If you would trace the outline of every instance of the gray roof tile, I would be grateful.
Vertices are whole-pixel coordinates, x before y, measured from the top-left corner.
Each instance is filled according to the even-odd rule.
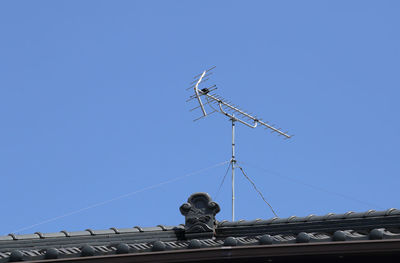
[[[183,229],[183,227],[181,226],[170,226],[158,225],[158,227],[159,227],[164,231],[172,230],[177,229]]]
[[[361,218],[365,217],[366,213],[364,212],[360,212],[356,213],[354,212],[350,214],[345,217],[346,219],[355,218]]]
[[[37,234],[43,238],[49,238],[64,237],[66,236],[64,232],[55,232],[53,233],[42,233],[38,234],[40,233]]]
[[[10,234],[11,237],[12,235],[13,239],[18,240],[34,239],[38,239],[41,237],[37,234],[30,234],[18,235],[14,235]]]
[[[386,209],[386,214],[384,215],[400,215],[400,211],[399,209],[391,208],[387,210]]]
[[[123,233],[136,233],[140,232],[139,229],[135,228],[114,228],[117,232],[122,234]]]
[[[142,231],[141,232],[157,231],[163,231],[162,227],[157,226],[155,227],[145,227],[141,228]]]
[[[117,245],[123,243],[128,250],[123,253],[133,253],[148,252],[159,249],[168,250],[221,247],[227,244],[241,246],[289,244],[321,242],[352,241],[357,241],[383,239],[400,239],[400,210],[394,209],[383,211],[370,210],[362,213],[349,212],[342,214],[329,214],[321,216],[310,215],[305,217],[273,218],[266,220],[259,219],[248,221],[242,220],[233,222],[223,221],[217,223],[215,238],[209,238],[186,240],[182,234],[185,226],[168,226],[121,228],[114,228],[103,230],[89,230],[71,232],[63,231],[56,233],[39,233],[24,235],[10,235],[0,237],[0,256],[1,262],[7,262],[11,252],[17,249],[21,251],[25,260],[36,260],[45,258],[45,249],[57,247],[60,257],[77,257],[83,255],[82,248],[84,244],[91,247],[96,255],[117,254]],[[154,247],[155,241],[159,241],[156,248]]]
[[[68,236],[72,237],[81,236],[90,236],[93,234],[89,233],[91,232],[86,230],[84,231],[78,231],[68,232]]]
[[[115,234],[115,231],[111,229],[101,230],[91,230],[89,231],[89,229],[86,230],[88,231],[91,232],[92,235],[102,235],[111,234]]]
[[[13,240],[13,237],[12,237],[8,235],[6,236],[0,236],[0,243],[2,241],[6,241]]]

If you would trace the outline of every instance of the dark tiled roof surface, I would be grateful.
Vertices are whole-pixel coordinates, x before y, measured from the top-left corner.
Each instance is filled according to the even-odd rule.
[[[273,246],[285,244],[329,242],[360,241],[394,239],[400,239],[400,209],[389,209],[385,211],[377,211],[371,210],[361,213],[350,212],[342,214],[329,214],[322,216],[312,215],[305,217],[274,218],[267,220],[258,219],[251,221],[240,220],[233,222],[224,221],[216,223],[215,232],[213,238],[196,238],[190,239],[186,238],[184,225],[174,226],[161,226],[146,228],[137,227],[120,229],[114,228],[103,230],[89,230],[74,232],[63,231],[56,233],[39,233],[24,235],[10,235],[0,237],[0,263],[5,262],[25,260],[43,260],[47,259],[119,254],[158,251],[171,251],[198,248],[269,245]]]
[[[354,212],[350,211],[343,214],[339,214],[329,213],[323,216],[319,216],[312,214],[305,217],[300,217],[292,216],[288,218],[279,218],[275,217],[267,220],[258,219],[251,221],[241,220],[232,222],[224,220],[218,223],[218,226],[222,227],[235,226],[244,226],[265,225],[269,225],[285,223],[311,222],[320,221],[328,221],[352,219],[368,218],[388,216],[395,215],[400,215],[400,210],[393,208],[383,211],[369,210],[365,212]]]

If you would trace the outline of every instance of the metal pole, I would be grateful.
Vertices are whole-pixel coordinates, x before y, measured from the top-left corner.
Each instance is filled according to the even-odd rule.
[[[235,175],[235,162],[236,164],[235,155],[235,118],[231,118],[232,124],[232,157],[231,161],[232,171],[232,221],[236,220],[235,219],[235,188],[234,183]]]

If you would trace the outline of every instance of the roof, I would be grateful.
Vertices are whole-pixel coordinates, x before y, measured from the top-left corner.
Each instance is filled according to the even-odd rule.
[[[227,248],[240,254],[243,249],[252,249],[252,254],[259,250],[263,253],[271,253],[278,248],[293,251],[306,247],[321,251],[321,247],[347,245],[342,248],[347,249],[352,245],[361,244],[363,248],[369,245],[373,248],[393,246],[400,251],[400,210],[394,208],[383,211],[370,210],[362,213],[349,212],[342,214],[335,214],[331,213],[322,216],[310,215],[305,217],[273,218],[266,220],[259,219],[251,221],[240,220],[233,222],[225,221],[217,222],[214,217],[219,211],[219,206],[205,193],[197,193],[188,198],[188,202],[180,206],[180,211],[185,217],[185,223],[177,226],[166,226],[160,225],[153,227],[112,228],[104,230],[88,230],[74,232],[62,231],[55,233],[39,233],[20,235],[11,234],[0,237],[0,262],[42,260],[47,261],[52,260],[85,259],[103,257],[132,256],[141,257],[151,255],[168,255],[173,253],[175,259],[178,254],[182,256],[189,255],[194,251],[200,253],[225,253]]]

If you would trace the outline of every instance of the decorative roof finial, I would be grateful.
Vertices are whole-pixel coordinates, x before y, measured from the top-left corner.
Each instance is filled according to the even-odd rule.
[[[180,211],[185,217],[185,236],[187,239],[198,238],[209,238],[214,236],[216,223],[215,216],[220,210],[219,206],[216,202],[212,201],[211,197],[206,193],[201,192],[192,194],[188,199],[187,203],[185,203],[180,207]]]

